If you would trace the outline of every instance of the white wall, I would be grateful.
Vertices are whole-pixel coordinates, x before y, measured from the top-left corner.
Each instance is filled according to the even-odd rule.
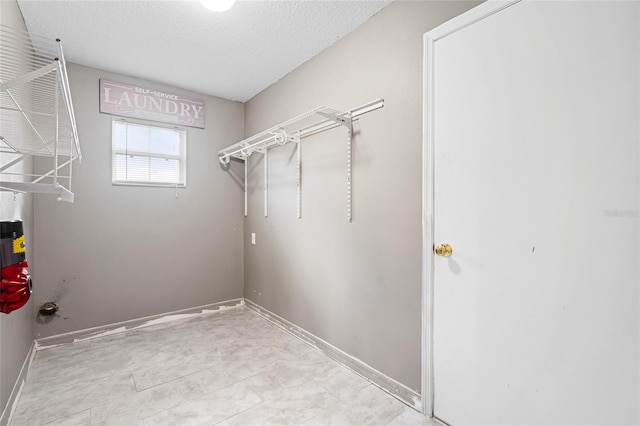
[[[0,412],[4,409],[33,339],[33,298],[24,306],[8,315],[0,313]],[[19,194],[14,197],[14,193],[0,192],[0,221],[22,220],[23,224],[27,248],[26,255],[32,269],[34,265],[33,258],[34,237],[33,230],[33,195],[27,194]],[[14,0],[1,0],[0,5],[0,24],[21,30],[26,30],[20,10]],[[32,165],[30,162],[19,166],[24,173],[29,173]],[[17,167],[11,170],[18,172]]]
[[[346,141],[344,129],[336,129],[303,141],[302,219],[296,219],[295,200],[296,183],[294,145],[274,149],[269,152],[269,218],[263,217],[263,163],[259,153],[250,159],[249,215],[245,223],[245,297],[294,323],[418,392],[421,384],[421,166],[422,116],[422,37],[425,32],[474,6],[477,2],[427,1],[395,1],[362,26],[246,103],[246,134],[251,135],[320,105],[338,109],[348,109],[378,98],[385,98],[385,108],[363,115],[357,124],[354,145],[353,200],[353,224],[346,221]],[[255,231],[258,243],[252,247],[249,238]]]
[[[35,203],[35,231],[36,235],[34,280],[37,284],[35,304],[54,300],[60,307],[59,315],[49,322],[37,321],[36,336],[41,337],[242,297],[243,293],[243,250],[242,185],[233,177],[242,173],[237,167],[229,174],[220,170],[216,152],[223,147],[243,138],[244,108],[242,104],[76,65],[69,64],[69,79],[83,155],[83,162],[74,168],[74,204],[60,203],[49,197],[37,197]],[[187,128],[187,188],[178,190],[167,188],[112,186],[111,181],[111,116],[98,112],[99,78],[139,84],[168,92],[202,98],[206,104],[206,129]]]

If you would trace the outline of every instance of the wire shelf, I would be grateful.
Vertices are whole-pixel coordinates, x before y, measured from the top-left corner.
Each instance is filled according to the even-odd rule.
[[[344,113],[325,107],[318,107],[270,128],[219,151],[219,158],[222,163],[228,163],[231,157],[243,160],[255,152],[261,152],[274,146],[281,145],[293,141],[294,138],[308,135],[309,130],[322,124],[334,123],[323,114],[338,116]]]
[[[384,107],[384,99],[378,99],[364,105],[345,112],[325,107],[318,107],[236,143],[218,152],[219,161],[224,165],[229,163],[232,158],[245,161],[244,175],[245,211],[244,216],[248,216],[248,193],[247,189],[248,173],[247,160],[253,153],[261,153],[264,157],[264,216],[268,217],[268,150],[273,147],[293,143],[297,143],[296,162],[296,183],[297,187],[296,202],[296,216],[301,219],[301,147],[300,141],[305,137],[339,126],[344,126],[347,130],[347,157],[346,172],[347,194],[347,221],[352,222],[352,197],[351,190],[352,156],[353,120],[366,113]]]
[[[19,192],[54,193],[62,200],[73,201],[73,195],[70,191],[73,161],[82,159],[65,62],[60,40],[52,40],[0,25],[0,190]],[[29,173],[32,166],[31,159],[42,156],[44,160],[38,160],[37,169],[43,171],[37,174]]]

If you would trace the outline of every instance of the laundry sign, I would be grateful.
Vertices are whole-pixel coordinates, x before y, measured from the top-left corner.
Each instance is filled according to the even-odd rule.
[[[100,112],[115,115],[182,125],[205,129],[205,106],[203,100],[191,98],[129,84],[100,79]]]

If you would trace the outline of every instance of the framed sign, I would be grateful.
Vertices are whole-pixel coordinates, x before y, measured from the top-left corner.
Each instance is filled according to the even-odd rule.
[[[155,121],[205,129],[205,105],[203,100],[182,96],[129,84],[116,82],[100,78],[100,112],[115,115]]]

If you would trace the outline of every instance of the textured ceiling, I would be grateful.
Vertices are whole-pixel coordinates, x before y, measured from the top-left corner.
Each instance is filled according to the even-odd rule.
[[[30,33],[61,39],[67,61],[163,83],[233,100],[246,101],[359,26],[392,1],[391,0],[341,1],[319,1],[299,0],[277,1],[238,1],[230,11],[218,13],[207,10],[196,1],[141,1],[17,0]]]

